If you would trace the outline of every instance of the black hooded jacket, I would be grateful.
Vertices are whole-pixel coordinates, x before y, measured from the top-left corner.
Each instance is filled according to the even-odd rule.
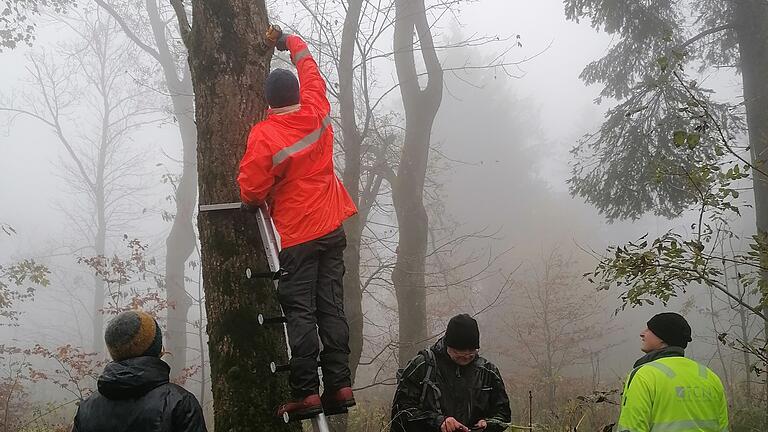
[[[170,367],[159,358],[144,356],[109,363],[98,380],[98,392],[81,403],[74,420],[73,432],[206,432],[202,410],[195,396],[178,385],[169,382]]]
[[[495,365],[479,356],[471,363],[465,366],[458,366],[448,355],[442,339],[440,339],[430,348],[434,354],[435,368],[430,377],[439,391],[428,386],[422,400],[422,396],[428,360],[421,353],[411,360],[403,371],[394,396],[392,411],[392,432],[438,432],[445,418],[452,417],[467,427],[473,427],[480,419],[488,422],[487,432],[502,432],[511,420],[510,404],[501,375]]]

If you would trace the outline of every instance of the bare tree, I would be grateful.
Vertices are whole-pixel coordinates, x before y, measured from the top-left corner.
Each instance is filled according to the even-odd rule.
[[[515,346],[523,349],[508,353],[511,357],[519,359],[531,369],[545,386],[547,408],[554,411],[557,406],[558,382],[562,380],[564,371],[569,367],[582,363],[594,362],[596,357],[609,346],[605,339],[608,327],[601,298],[598,292],[584,285],[573,267],[574,263],[560,254],[557,250],[553,250],[532,269],[530,279],[520,282],[514,294],[516,299],[504,321],[506,329],[511,329],[515,337]]]
[[[169,4],[158,4],[157,0],[143,1],[143,16],[133,18],[126,9],[132,6],[121,3],[114,4],[107,0],[96,0],[97,4],[110,14],[133,43],[150,57],[159,66],[162,73],[164,87],[161,91],[170,98],[172,115],[177,124],[182,144],[182,171],[177,183],[173,183],[175,210],[171,229],[166,240],[165,271],[165,285],[169,305],[166,338],[167,350],[173,354],[169,360],[173,374],[181,373],[187,365],[187,329],[189,308],[194,304],[192,297],[186,292],[185,279],[186,264],[196,247],[196,236],[193,224],[194,207],[197,197],[197,140],[194,117],[192,86],[189,69],[184,57],[186,53],[179,51],[176,42],[179,36],[178,26],[172,27],[174,12]],[[141,31],[142,27],[151,29],[149,36],[144,36]]]
[[[65,210],[76,229],[97,256],[106,256],[110,233],[127,228],[127,224],[137,217],[137,194],[142,189],[141,174],[142,151],[127,147],[127,139],[135,129],[157,120],[150,96],[146,90],[135,85],[124,71],[136,62],[135,53],[130,43],[121,37],[116,23],[99,11],[85,10],[79,17],[62,19],[62,23],[77,34],[79,41],[72,47],[60,47],[66,54],[65,59],[56,59],[45,53],[29,56],[30,83],[33,90],[23,95],[20,102],[11,101],[0,106],[2,112],[33,118],[49,128],[66,151],[65,164],[66,174],[65,179],[74,192],[84,198],[80,201],[73,201],[74,207]],[[98,352],[104,351],[102,333],[104,322],[102,311],[105,298],[105,282],[97,275],[93,275],[92,333],[92,348]],[[86,81],[81,85],[71,78],[76,73]]]
[[[397,0],[394,33],[395,62],[405,114],[405,134],[402,155],[392,190],[399,228],[397,259],[392,275],[398,303],[400,346],[399,359],[401,365],[416,354],[419,348],[418,343],[427,337],[425,278],[425,267],[428,237],[428,220],[423,198],[425,178],[429,155],[431,131],[435,116],[442,100],[443,82],[443,72],[438,59],[427,18],[423,0],[410,1]],[[414,34],[418,34],[420,52],[427,71],[427,85],[420,89],[413,49],[415,43]]]

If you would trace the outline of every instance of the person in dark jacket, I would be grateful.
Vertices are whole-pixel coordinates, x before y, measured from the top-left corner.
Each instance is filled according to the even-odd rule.
[[[479,344],[479,329],[476,321],[467,314],[460,314],[450,320],[444,337],[440,339],[430,348],[421,352],[409,362],[400,375],[392,406],[392,432],[466,432],[470,430],[484,430],[488,432],[502,432],[511,420],[511,408],[502,378],[496,366],[478,354]]]
[[[107,365],[98,380],[98,391],[80,404],[74,419],[73,432],[207,432],[201,408],[195,396],[178,385],[169,382],[170,367],[160,359],[162,351],[162,334],[159,326],[152,316],[142,311],[134,310],[121,313],[109,322],[105,334],[105,342],[113,361]]]

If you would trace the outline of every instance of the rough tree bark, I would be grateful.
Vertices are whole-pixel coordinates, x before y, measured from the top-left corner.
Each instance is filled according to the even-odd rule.
[[[428,237],[428,218],[423,202],[423,192],[429,152],[431,131],[435,116],[442,100],[443,82],[443,72],[436,53],[426,14],[424,0],[397,0],[394,36],[395,65],[406,117],[406,128],[402,155],[393,187],[393,199],[399,226],[399,238],[396,263],[392,276],[397,296],[399,324],[399,361],[402,365],[415,355],[427,337],[425,274],[425,266]],[[418,36],[421,54],[426,66],[428,82],[424,88],[420,87],[414,56],[414,30]]]
[[[285,362],[287,356],[282,327],[260,328],[257,321],[258,312],[271,317],[280,313],[272,282],[266,279],[245,279],[246,267],[262,272],[268,268],[262,252],[262,244],[253,216],[237,211],[198,214],[198,223],[201,244],[203,281],[206,299],[215,429],[220,431],[245,432],[257,427],[261,430],[299,430],[298,423],[288,426],[273,420],[273,409],[288,396],[286,379],[270,376],[269,361]],[[235,178],[250,127],[263,116],[265,105],[261,87],[268,72],[271,53],[259,47],[268,24],[264,0],[214,0],[193,2],[193,24],[190,28],[180,0],[172,0],[188,52],[194,92],[198,142],[198,167],[200,203],[209,204],[240,201]]]

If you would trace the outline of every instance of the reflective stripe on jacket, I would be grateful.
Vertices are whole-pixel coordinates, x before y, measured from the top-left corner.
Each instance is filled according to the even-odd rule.
[[[630,374],[624,386],[621,411],[617,429],[620,432],[728,432],[727,402],[722,384],[718,376],[705,366],[684,357],[664,357],[636,367]]]
[[[335,173],[333,161],[333,130],[330,117],[330,104],[326,96],[326,85],[304,41],[299,37],[292,35],[285,40],[297,69],[300,86],[300,109],[286,114],[269,113],[266,119],[254,125],[249,135],[246,151],[240,163],[238,180],[242,202],[255,204],[267,201],[271,204],[272,217],[281,239],[283,248],[317,239],[339,227],[345,219],[357,212],[355,205]]]

